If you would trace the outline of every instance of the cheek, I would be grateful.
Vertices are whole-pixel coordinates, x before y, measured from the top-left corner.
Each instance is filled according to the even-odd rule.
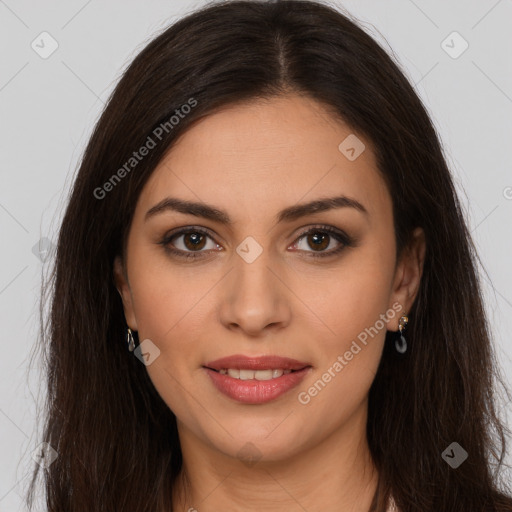
[[[393,261],[391,251],[384,253],[375,247],[369,245],[353,252],[338,266],[322,276],[301,277],[294,289],[299,297],[302,297],[311,312],[311,320],[317,325],[321,319],[322,331],[327,335],[323,344],[342,352],[353,340],[376,324],[379,331],[385,331],[380,315],[385,313],[388,308],[393,276]]]
[[[134,311],[136,316],[140,334],[145,337],[165,343],[170,339],[177,339],[176,333],[186,325],[187,330],[191,328],[190,319],[195,317],[201,309],[205,294],[214,283],[214,273],[201,271],[201,279],[197,278],[199,273],[186,263],[179,265],[170,261],[158,250],[142,245],[138,247],[134,247],[131,268],[130,281],[132,290]]]
[[[181,419],[190,423],[197,423],[193,416],[194,404],[192,397],[200,396],[201,390],[197,385],[198,381],[194,372],[199,372],[201,355],[198,349],[198,340],[202,339],[201,332],[205,330],[204,319],[208,305],[205,294],[211,286],[206,282],[198,282],[188,270],[171,270],[170,265],[152,264],[150,259],[141,257],[139,261],[133,258],[134,268],[138,265],[131,282],[134,299],[133,303],[139,330],[139,340],[150,339],[160,350],[159,356],[146,369],[155,388],[169,408]]]
[[[321,351],[316,350],[318,359],[314,375],[297,390],[297,400],[309,418],[322,418],[322,431],[332,431],[342,424],[356,411],[361,411],[375,377],[382,354],[387,325],[384,318],[393,314],[387,309],[388,291],[388,279],[378,279],[379,273],[372,277],[367,273],[354,272],[344,282],[337,282],[327,288],[321,317],[329,327],[329,334],[317,335],[317,347],[321,347]]]
[[[322,320],[321,335],[317,335],[317,347],[321,347],[316,375],[312,387],[307,388],[303,386],[301,390],[307,393],[313,407],[326,408],[336,406],[335,417],[342,416],[364,400],[376,374],[382,352],[387,326],[386,318],[392,319],[395,314],[394,310],[389,310],[389,302],[394,262],[392,248],[368,244],[365,248],[351,254],[337,269],[333,270],[329,279],[325,279],[320,291],[317,284],[317,292],[309,295],[308,306],[318,319]],[[306,386],[312,385],[310,380]]]

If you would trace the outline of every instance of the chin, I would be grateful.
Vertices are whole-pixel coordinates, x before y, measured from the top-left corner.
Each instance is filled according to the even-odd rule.
[[[227,434],[219,438],[210,438],[209,443],[228,456],[245,461],[250,465],[251,461],[260,462],[276,462],[288,459],[303,451],[312,440],[307,438],[307,434],[304,430],[304,426],[294,423],[291,416],[283,421],[282,417],[277,421],[256,423],[252,420],[240,421],[235,424],[224,424],[225,428],[232,436]]]

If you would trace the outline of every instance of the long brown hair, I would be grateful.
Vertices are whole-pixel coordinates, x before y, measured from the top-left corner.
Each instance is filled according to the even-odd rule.
[[[512,510],[512,501],[501,479],[507,430],[497,415],[495,404],[496,385],[502,382],[492,350],[477,270],[478,260],[434,126],[419,98],[395,61],[356,23],[333,7],[312,1],[226,1],[209,5],[184,17],[151,41],[129,65],[111,96],[91,136],[76,176],[59,235],[54,266],[46,288],[51,298],[49,313],[41,331],[41,348],[48,380],[43,439],[59,453],[43,474],[48,512],[172,510],[171,493],[182,464],[175,416],[155,390],[143,365],[126,349],[126,325],[121,301],[113,279],[113,258],[124,253],[124,244],[139,194],[152,171],[173,144],[194,122],[225,105],[294,92],[313,98],[373,144],[378,164],[392,198],[398,257],[406,246],[413,228],[421,225],[426,235],[427,250],[419,293],[410,313],[407,337],[410,347],[404,358],[397,359],[386,347],[370,393],[367,435],[380,480],[371,510],[382,512],[390,493],[403,512]],[[466,461],[454,470],[440,454],[455,441],[469,453]],[[31,508],[39,470],[36,465],[26,501]],[[132,162],[133,152],[150,143],[148,137],[155,143],[146,155]]]

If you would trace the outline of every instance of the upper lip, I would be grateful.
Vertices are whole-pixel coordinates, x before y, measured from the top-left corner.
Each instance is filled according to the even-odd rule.
[[[272,355],[256,356],[233,355],[206,363],[204,366],[218,371],[222,369],[237,369],[260,370],[272,369],[295,370],[300,370],[311,365],[307,363],[303,362],[294,359]]]

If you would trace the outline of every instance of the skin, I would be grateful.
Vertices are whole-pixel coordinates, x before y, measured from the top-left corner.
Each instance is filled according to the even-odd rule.
[[[355,161],[348,160],[337,147],[353,130],[330,115],[319,103],[303,96],[289,95],[229,106],[195,123],[177,142],[155,170],[139,196],[128,238],[125,259],[116,258],[114,272],[129,328],[139,333],[139,340],[151,339],[161,353],[146,369],[159,394],[176,415],[184,462],[182,478],[175,491],[175,510],[314,511],[334,510],[367,511],[376,488],[378,474],[371,460],[365,432],[369,393],[382,353],[386,329],[398,331],[399,311],[308,404],[299,403],[298,392],[307,391],[350,347],[357,336],[397,304],[409,312],[418,291],[425,252],[424,232],[417,227],[411,245],[397,263],[391,197],[378,170],[370,141],[357,134],[367,147]],[[312,367],[302,384],[269,403],[257,405],[240,404],[219,393],[202,367],[208,362],[232,354],[285,356],[309,363]],[[203,257],[191,261],[171,256],[159,243],[172,229],[198,226],[212,233],[199,248]],[[207,203],[227,212],[233,220],[233,226],[169,210],[144,220],[147,211],[167,196]],[[288,222],[275,223],[277,212],[289,206],[342,194],[358,200],[368,210],[368,216],[349,206],[320,212]],[[357,239],[356,247],[345,246],[339,254],[315,259],[311,253],[334,250],[342,244],[331,235],[319,251],[302,231],[318,224],[334,227]],[[247,236],[254,237],[264,252],[249,264],[235,250]],[[237,453],[250,441],[261,458],[252,466]],[[168,244],[184,251],[195,251],[188,235],[181,235]]]

